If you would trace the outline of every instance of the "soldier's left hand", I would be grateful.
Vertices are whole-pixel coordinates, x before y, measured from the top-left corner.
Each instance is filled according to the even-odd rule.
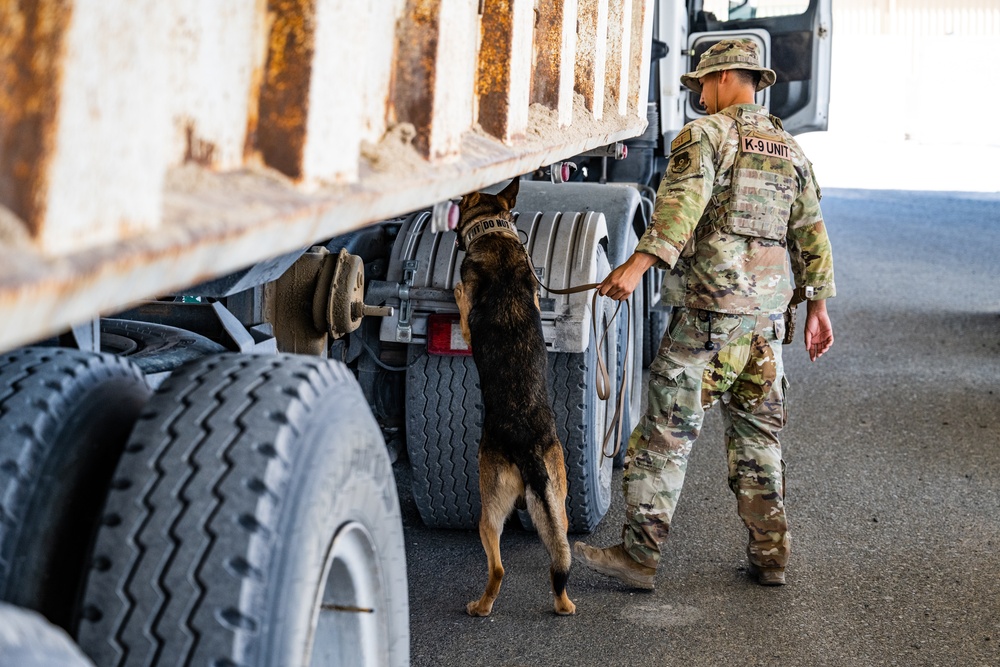
[[[805,345],[810,357],[811,361],[816,361],[820,356],[831,348],[834,341],[831,322],[829,318],[824,300],[807,301],[807,315],[805,327]]]

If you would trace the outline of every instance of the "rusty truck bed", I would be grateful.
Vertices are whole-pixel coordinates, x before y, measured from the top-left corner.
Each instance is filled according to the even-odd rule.
[[[565,0],[498,3],[451,0],[385,0],[374,2],[287,0],[104,3],[0,0],[0,279],[0,350],[27,343],[142,299],[184,288],[376,221],[397,216],[642,132],[645,124],[652,0]]]

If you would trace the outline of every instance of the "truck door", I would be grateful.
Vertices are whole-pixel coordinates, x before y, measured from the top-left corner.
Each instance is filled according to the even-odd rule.
[[[691,31],[688,42],[688,71],[694,71],[702,54],[720,39],[745,37],[755,40],[762,50],[764,64],[777,72],[776,84],[758,94],[757,102],[769,108],[771,113],[782,119],[784,128],[792,134],[826,130],[828,123],[831,51],[832,0],[704,0],[691,16]],[[687,122],[705,114],[705,109],[699,104],[699,96],[688,91],[685,112]]]

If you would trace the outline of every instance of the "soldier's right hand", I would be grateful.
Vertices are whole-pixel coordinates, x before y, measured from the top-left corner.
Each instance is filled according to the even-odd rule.
[[[627,300],[632,293],[638,286],[645,272],[659,260],[653,255],[642,252],[635,252],[622,264],[614,269],[597,288],[600,294],[619,301]]]

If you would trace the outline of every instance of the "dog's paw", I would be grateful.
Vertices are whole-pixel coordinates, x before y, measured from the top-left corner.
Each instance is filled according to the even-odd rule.
[[[467,612],[470,616],[477,617],[486,617],[490,615],[492,608],[492,604],[485,603],[481,600],[476,600],[467,604]]]
[[[556,600],[555,608],[555,612],[557,615],[564,616],[575,615],[576,611],[576,605],[568,599],[563,600]]]

